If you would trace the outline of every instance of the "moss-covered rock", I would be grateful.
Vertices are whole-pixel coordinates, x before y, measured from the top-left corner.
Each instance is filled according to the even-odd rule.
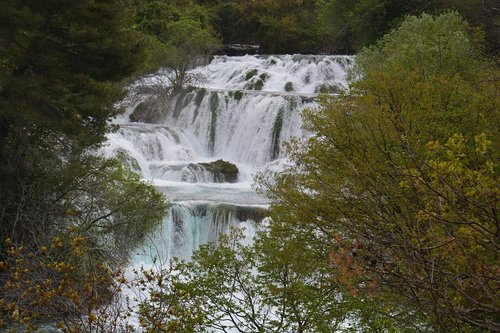
[[[252,220],[255,222],[261,222],[264,218],[269,216],[270,214],[269,210],[266,209],[262,207],[240,206],[236,206],[236,216],[239,221],[243,221]]]
[[[209,145],[209,149],[213,152],[215,144],[216,134],[217,120],[218,116],[217,111],[219,104],[219,98],[218,93],[214,92],[211,93],[210,99],[211,121],[210,132]]]
[[[262,90],[264,83],[264,81],[260,79],[256,81],[254,85],[254,89],[257,90]]]
[[[225,182],[234,183],[238,181],[238,177],[239,171],[236,165],[226,161],[219,159],[219,160],[207,163],[202,163],[192,164],[193,166],[198,165],[203,167],[207,171],[214,175],[214,182],[220,183],[221,182]]]
[[[270,76],[266,73],[261,73],[261,74],[257,76],[258,71],[255,68],[254,70],[247,72],[246,79],[246,81],[248,81],[245,86],[246,91],[247,90],[262,90],[264,83],[269,77]]]
[[[250,80],[252,78],[257,75],[258,72],[257,69],[253,69],[253,70],[247,72],[245,78],[246,81]]]
[[[315,98],[313,97],[301,96],[300,99],[303,104],[309,103],[313,103],[315,100]]]
[[[210,97],[210,109],[212,113],[215,113],[217,111],[219,104],[219,97],[217,92],[213,92]]]
[[[238,102],[239,101],[241,100],[243,96],[243,92],[239,90],[237,91],[235,91],[234,94],[234,100],[235,98]]]
[[[247,83],[245,87],[246,90],[262,90],[262,89],[264,85],[264,81],[260,79],[256,79],[258,80],[253,80]]]
[[[199,88],[196,94],[195,101],[196,105],[199,107],[204,98],[206,93],[206,89],[204,88]]]
[[[241,222],[251,220],[257,223],[259,223],[265,218],[269,216],[270,214],[269,210],[263,207],[251,206],[243,206],[225,203],[221,203],[214,207],[213,205],[206,203],[197,203],[194,212],[196,216],[204,217],[208,215],[210,210],[212,210],[212,216],[229,216],[236,217],[237,220]]]
[[[283,124],[284,112],[285,112],[284,108],[280,108],[276,117],[275,121],[273,125],[272,142],[272,150],[271,155],[273,160],[279,157],[280,151],[280,137]]]
[[[286,83],[284,87],[284,88],[286,92],[290,92],[294,91],[293,83],[291,82],[286,82]]]
[[[302,96],[287,96],[286,98],[288,105],[288,109],[290,110],[294,110],[298,108],[299,102],[303,102],[303,100]]]
[[[199,110],[202,102],[206,94],[206,89],[204,88],[198,88],[195,98],[196,108],[193,115],[192,122],[193,123],[194,123],[199,113]]]
[[[183,89],[175,95],[176,97],[176,102],[173,111],[174,118],[178,118],[181,113],[192,100],[195,97],[194,90],[187,88]]]

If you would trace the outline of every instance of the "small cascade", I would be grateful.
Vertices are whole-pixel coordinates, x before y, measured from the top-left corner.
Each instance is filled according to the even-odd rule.
[[[246,164],[256,168],[261,167],[275,159],[281,157],[280,144],[293,136],[305,136],[300,117],[300,111],[305,108],[313,108],[318,107],[313,98],[290,94],[269,94],[238,91],[211,91],[201,88],[181,94],[177,97],[174,110],[167,118],[167,123],[183,128],[187,128],[204,144],[204,148],[208,154],[227,160]]]
[[[109,135],[108,145],[102,151],[109,156],[118,156],[131,168],[141,174],[143,178],[153,181],[172,203],[169,214],[161,228],[135,259],[139,262],[151,262],[151,256],[157,256],[165,260],[175,257],[188,258],[202,243],[218,241],[220,234],[228,232],[231,226],[245,226],[248,237],[254,233],[255,225],[264,217],[268,199],[252,190],[252,175],[256,172],[270,168],[274,170],[284,162],[283,143],[293,137],[303,137],[309,135],[302,125],[301,110],[318,108],[316,97],[320,94],[334,95],[347,88],[346,71],[354,62],[353,56],[310,56],[304,55],[250,56],[239,57],[217,56],[207,65],[193,69],[194,74],[205,77],[204,84],[199,87],[188,87],[160,109],[168,110],[163,124],[149,124],[137,122],[130,122],[129,118],[138,104],[130,105],[126,113],[115,121],[120,128]]]
[[[266,208],[257,206],[242,206],[230,204],[199,202],[177,202],[170,208],[169,213],[159,231],[152,236],[150,242],[138,252],[137,257],[142,262],[150,263],[155,258],[162,260],[174,257],[188,259],[200,245],[210,242],[217,243],[221,235],[227,233],[231,227],[243,227],[246,237],[251,238],[255,232],[254,224],[261,221],[266,216]]]
[[[145,178],[152,178],[150,170],[152,163],[160,162],[190,161],[205,156],[204,150],[196,137],[187,131],[181,128],[170,128],[165,126],[135,123],[133,124],[122,124],[117,131],[108,135],[108,140],[109,144],[103,148],[106,155],[111,156],[119,154],[123,155],[126,163],[134,170],[138,172]]]
[[[169,165],[161,164],[157,166],[151,165],[151,175],[153,178],[160,179],[171,180],[176,182],[199,183],[225,183],[225,178],[219,178],[211,172],[202,166],[195,164],[179,164]]]
[[[259,90],[265,92],[273,92],[292,93],[313,96],[319,93],[334,93],[334,88],[343,89],[347,88],[346,71],[353,65],[354,57],[350,56],[315,55],[287,55],[253,56],[248,55],[240,57],[218,56],[207,66],[196,69],[197,73],[206,77],[207,86],[214,89],[223,90]]]

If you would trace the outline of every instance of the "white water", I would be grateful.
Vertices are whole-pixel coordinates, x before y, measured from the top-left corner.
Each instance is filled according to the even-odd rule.
[[[197,68],[193,71],[204,76],[206,81],[202,87],[188,89],[176,97],[165,109],[168,113],[163,124],[129,123],[128,117],[134,109],[132,105],[116,123],[121,125],[118,131],[109,135],[109,144],[104,150],[107,155],[121,154],[127,164],[140,173],[143,178],[153,181],[173,204],[163,226],[152,238],[150,247],[146,246],[140,255],[135,258],[136,262],[150,262],[152,256],[159,256],[166,260],[174,256],[188,259],[199,245],[208,242],[217,242],[218,235],[227,231],[231,225],[245,226],[249,237],[253,235],[256,221],[260,215],[247,213],[267,207],[268,202],[265,197],[257,195],[251,188],[253,173],[277,165],[284,156],[281,144],[293,136],[303,137],[308,134],[302,127],[300,112],[305,108],[317,108],[315,98],[320,90],[331,93],[346,88],[346,69],[352,64],[353,58],[344,56],[318,56],[284,55],[272,56],[215,57],[209,65]],[[220,159],[236,164],[239,170],[238,180],[234,183],[214,182],[214,175],[207,168],[196,164],[214,161]]]
[[[346,68],[352,65],[353,57],[349,56],[300,55],[248,56],[236,57],[220,56],[215,58],[208,66],[195,70],[207,77],[207,86],[212,88],[221,90],[228,89],[233,90],[244,89],[246,82],[245,77],[248,72],[257,69],[257,76],[263,73],[269,75],[261,91],[270,92],[285,92],[285,82],[293,82],[294,92],[305,95],[316,95],[318,87],[324,84],[335,84],[347,89],[346,74]]]

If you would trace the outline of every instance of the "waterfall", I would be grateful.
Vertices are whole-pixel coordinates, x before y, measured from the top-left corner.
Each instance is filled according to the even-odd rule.
[[[263,218],[268,202],[265,197],[257,194],[251,187],[253,173],[278,165],[284,158],[282,143],[293,137],[303,137],[309,134],[302,126],[301,111],[306,108],[313,109],[317,107],[316,97],[320,94],[335,94],[347,88],[346,71],[353,62],[353,56],[310,56],[304,55],[248,56],[239,57],[217,56],[207,65],[196,68],[192,71],[205,80],[199,87],[189,87],[177,95],[164,108],[167,113],[162,124],[131,123],[128,118],[137,105],[129,105],[125,114],[115,121],[120,129],[108,135],[108,144],[102,151],[109,156],[118,156],[131,168],[140,173],[143,178],[153,181],[172,203],[169,213],[163,224],[136,258],[140,262],[149,262],[154,255],[164,260],[174,257],[189,258],[199,245],[208,242],[217,242],[220,234],[228,232],[231,226],[244,226],[248,237],[253,236],[255,225]]]
[[[139,261],[149,263],[154,257],[164,262],[168,258],[176,257],[184,259],[188,259],[199,246],[208,242],[217,243],[221,234],[227,233],[231,227],[243,227],[245,232],[245,236],[251,238],[254,234],[254,228],[253,224],[255,221],[260,222],[266,214],[266,209],[258,206],[242,206],[230,204],[218,203],[196,202],[188,201],[190,202],[178,202],[172,206],[165,222],[158,231],[152,236],[150,240],[138,255]]]

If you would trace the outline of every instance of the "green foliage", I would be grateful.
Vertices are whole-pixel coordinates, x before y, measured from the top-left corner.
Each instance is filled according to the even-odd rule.
[[[70,2],[56,1],[40,3],[29,1],[8,1],[2,3],[2,11],[0,15],[1,27],[2,52],[0,56],[1,126],[0,150],[4,153],[6,136],[20,128],[24,131],[33,131],[35,123],[37,132],[42,130],[61,133],[83,145],[89,145],[102,141],[106,126],[106,121],[118,112],[111,103],[122,97],[122,91],[115,83],[134,73],[144,53],[144,42],[141,37],[130,29],[131,23],[129,17],[134,17],[128,1],[113,1],[106,3],[82,0]],[[5,163],[5,155],[1,159]]]
[[[101,174],[96,175],[95,179],[88,177],[82,186],[81,191],[74,201],[67,200],[66,205],[76,214],[73,218],[74,227],[93,234],[100,239],[95,242],[100,248],[109,249],[108,258],[118,257],[116,261],[121,258],[128,259],[129,251],[142,244],[146,236],[159,226],[166,214],[167,207],[163,196],[153,185],[140,180],[139,175],[124,168],[120,162],[111,161],[109,166],[100,166]],[[85,196],[85,202],[81,197],[84,188],[89,188]]]
[[[500,47],[499,32],[498,13],[498,9],[495,0],[473,0],[465,2],[458,0],[447,0],[441,2],[441,10],[452,10],[457,11],[473,26],[484,32],[485,36],[485,51],[493,56],[499,57]]]
[[[155,71],[161,67],[173,72],[166,74],[174,92],[178,92],[183,86],[196,83],[197,77],[188,75],[188,70],[199,64],[203,59],[215,51],[220,46],[211,26],[211,18],[207,10],[192,1],[176,2],[167,2],[156,0],[145,0],[141,2],[137,17],[137,25],[139,30],[148,36],[149,47],[146,70]]]
[[[341,49],[351,52],[372,44],[386,33],[396,24],[398,19],[410,14],[417,14],[427,11],[431,11],[435,8],[437,1],[409,1],[392,0],[388,1],[376,0],[357,0],[353,1],[337,0],[325,1],[324,9],[321,14],[321,19],[331,37],[331,42],[340,44]]]
[[[312,0],[296,1],[276,1],[269,0],[254,2],[254,10],[257,14],[258,20],[260,24],[258,32],[259,42],[263,52],[270,53],[275,53],[279,52],[288,53],[308,53],[316,51],[322,47],[323,37],[320,24],[311,24],[312,21],[318,23],[317,19],[319,8],[316,1]]]
[[[63,163],[59,161],[41,161],[44,167],[50,167],[50,175],[41,170],[31,169],[29,178],[15,185],[25,189],[19,197],[3,197],[3,212],[23,212],[23,216],[13,220],[8,214],[2,225],[2,238],[8,237],[17,242],[29,246],[39,243],[47,243],[52,237],[84,237],[94,245],[96,251],[102,255],[108,265],[116,268],[128,260],[129,252],[141,243],[144,239],[162,220],[166,210],[163,196],[152,185],[142,182],[136,174],[124,168],[120,161],[103,159],[98,157],[79,155]]]
[[[115,103],[123,97],[125,79],[137,73],[141,67],[146,45],[145,37],[134,29],[135,5],[129,0],[95,1],[9,1],[3,1],[0,16],[0,216],[0,262],[8,263],[6,271],[0,272],[0,298],[14,307],[8,320],[23,320],[16,322],[36,325],[81,315],[88,315],[87,311],[109,304],[112,298],[114,272],[128,260],[130,250],[141,243],[147,233],[160,223],[166,210],[163,196],[151,185],[141,182],[138,176],[125,169],[119,161],[96,156],[96,152],[108,131],[108,121],[120,112]],[[63,239],[64,251],[44,254],[44,249],[51,247],[55,238]],[[51,266],[60,262],[70,265],[71,269],[60,271]],[[69,247],[74,239],[83,241],[84,247]],[[38,294],[37,285],[47,291],[47,295]],[[96,290],[86,291],[85,281]],[[16,280],[16,273],[23,272],[22,279]],[[15,251],[4,242],[8,238]],[[49,278],[46,287],[41,278]],[[21,283],[9,288],[9,282]],[[79,329],[66,327],[67,332]],[[2,305],[1,316],[6,314]],[[109,289],[110,293],[97,293]],[[94,274],[89,280],[86,274]]]
[[[158,226],[166,212],[163,196],[151,185],[141,182],[138,176],[123,168],[120,162],[88,156],[51,170],[54,174],[20,184],[25,191],[18,204],[4,199],[3,204],[9,208],[17,204],[16,209],[24,214],[16,220],[3,220],[2,237],[8,236],[2,246],[0,265],[0,304],[9,310],[0,314],[0,322],[11,327],[24,326],[33,331],[48,325],[56,325],[65,332],[83,332],[91,330],[98,332],[123,332],[126,325],[123,318],[116,314],[125,313],[121,305],[123,301],[119,295],[120,289],[116,281],[120,274],[120,267],[128,261],[130,252],[142,243],[146,235]]]
[[[55,237],[47,243],[39,244],[37,248],[28,247],[17,244],[10,239],[6,239],[7,256],[0,263],[0,274],[5,281],[0,287],[0,303],[2,307],[0,314],[0,328],[10,332],[40,332],[55,331],[67,333],[92,332],[106,333],[115,332],[125,333],[133,331],[126,322],[129,315],[128,301],[123,300],[119,292],[121,285],[118,280],[123,281],[124,279],[120,272],[109,267],[96,251],[91,241],[83,237]]]
[[[320,8],[317,1],[313,0],[298,1],[292,0],[259,0],[257,1],[220,1],[217,5],[213,5],[217,29],[221,34],[225,43],[247,43],[260,45],[260,52],[267,53],[310,53],[322,49],[322,30],[318,23],[318,12]]]
[[[494,0],[477,0],[466,2],[459,0],[430,1],[418,0],[411,1],[399,0],[297,0],[257,0],[253,1],[237,0],[220,1],[199,1],[206,8],[212,11],[215,28],[222,37],[225,44],[237,43],[258,44],[262,53],[315,53],[319,52],[340,53],[352,53],[373,44],[386,33],[400,24],[407,15],[433,14],[453,11],[457,11],[472,24],[485,32],[488,52],[498,55],[498,28],[497,11]]]
[[[123,96],[120,81],[133,73],[140,64],[139,58],[143,55],[143,41],[139,35],[131,30],[132,23],[129,19],[134,13],[129,3],[120,1],[105,3],[81,0],[64,5],[56,1],[41,5],[30,2],[8,1],[2,14],[2,22],[10,22],[9,29],[1,30],[4,35],[2,42],[3,51],[0,60],[2,71],[0,86],[1,127],[0,144],[1,166],[0,171],[2,210],[2,238],[9,233],[15,233],[17,238],[32,232],[19,232],[23,227],[26,231],[33,226],[43,228],[51,224],[45,219],[53,213],[52,208],[67,199],[65,185],[83,181],[88,175],[93,175],[102,167],[106,172],[111,171],[108,162],[88,157],[90,151],[101,143],[107,130],[107,121],[120,111],[112,105]],[[19,211],[24,211],[23,217],[19,221]]]
[[[322,111],[307,111],[304,118],[315,135],[304,142],[295,140],[290,147],[290,155],[295,164],[284,173],[273,178],[260,177],[262,184],[275,201],[272,218],[279,225],[287,225],[294,235],[308,236],[307,246],[329,245],[329,260],[334,276],[359,294],[384,301],[389,313],[395,314],[409,325],[440,332],[498,330],[500,309],[498,301],[498,221],[495,213],[498,208],[498,145],[493,139],[498,133],[498,97],[493,79],[495,72],[479,53],[477,36],[456,13],[437,16],[408,17],[400,28],[388,34],[376,46],[364,50],[357,58],[356,81],[348,92],[335,99],[324,98]]]
[[[329,46],[335,48],[341,52],[353,52],[373,44],[386,33],[400,24],[407,15],[419,15],[424,13],[433,14],[456,10],[472,24],[486,32],[488,50],[492,53],[498,52],[498,23],[494,23],[494,8],[493,1],[477,1],[467,2],[451,0],[439,1],[434,0],[428,1],[417,0],[411,1],[391,0],[387,1],[377,0],[357,0],[353,1],[337,0],[328,0],[323,2],[318,20],[329,36],[327,42]]]
[[[498,26],[493,20],[495,8],[492,1],[481,1],[467,2],[451,0],[439,1],[433,0],[429,1],[373,0],[325,0],[318,20],[328,34],[328,43],[342,52],[353,52],[373,44],[386,33],[400,24],[409,15],[419,15],[425,13],[431,14],[447,12],[456,10],[472,24],[486,31],[488,50],[492,53],[498,52]]]
[[[420,75],[427,77],[433,75],[446,75],[452,77],[456,74],[478,77],[482,60],[478,46],[481,44],[480,36],[476,36],[465,21],[456,12],[435,17],[424,15],[420,17],[408,17],[397,31],[385,35],[376,45],[361,52],[357,58],[358,67],[361,71],[372,70],[384,70],[388,72],[393,72],[405,65],[411,70],[418,69]]]
[[[238,43],[243,43],[252,44],[257,43],[256,32],[258,31],[259,25],[258,19],[252,9],[251,4],[247,1],[221,1],[217,4],[209,6],[214,10],[214,21],[216,30],[220,33],[222,39],[225,44]]]
[[[244,245],[241,231],[235,229],[231,234],[223,237],[217,245],[211,244],[202,246],[193,256],[191,262],[175,262],[173,269],[155,272],[146,271],[138,285],[147,288],[152,296],[141,304],[140,319],[147,332],[164,332],[175,331],[206,332],[216,329],[224,330],[233,329],[254,332],[355,332],[370,326],[352,321],[351,325],[342,325],[349,315],[355,313],[353,307],[358,306],[331,277],[331,270],[324,263],[327,258],[316,255],[315,249],[304,248],[304,239],[286,238],[282,231],[271,235],[271,231],[261,233],[257,239],[255,245]]]

